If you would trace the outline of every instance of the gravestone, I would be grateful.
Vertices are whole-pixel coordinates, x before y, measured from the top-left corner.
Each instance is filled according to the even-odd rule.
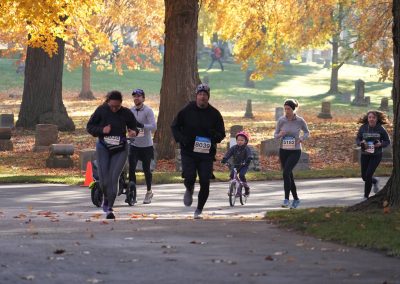
[[[393,163],[393,152],[392,147],[390,144],[389,146],[382,149],[382,162]],[[353,162],[356,163],[361,163],[361,149],[360,147],[356,147],[354,148],[353,149]]]
[[[48,151],[50,145],[59,143],[58,142],[58,127],[57,125],[49,124],[37,124],[36,127],[35,140],[35,144],[33,150],[35,152],[39,152]]]
[[[346,103],[350,103],[351,101],[351,94],[349,93],[343,93],[340,97],[342,102]]]
[[[280,117],[282,117],[284,115],[284,111],[283,107],[276,107],[275,110],[275,121],[278,121]]]
[[[14,114],[0,114],[0,127],[7,127],[14,128]]]
[[[82,149],[79,153],[79,159],[80,169],[82,172],[86,172],[86,170],[87,162],[90,161],[92,162],[97,159],[96,154],[96,150],[94,149]]]
[[[251,76],[254,71],[249,69],[246,72],[246,77],[245,86],[249,88],[255,88],[255,84],[253,80],[251,80]]]
[[[203,78],[203,79],[202,83],[207,84],[209,84],[209,76],[205,75]]]
[[[381,99],[381,103],[379,109],[379,110],[384,111],[389,111],[389,99],[387,98],[383,98]]]
[[[247,118],[254,118],[254,116],[252,112],[252,102],[250,99],[248,100],[247,101],[246,109],[244,117]]]
[[[13,151],[13,144],[11,140],[11,128],[9,127],[0,127],[0,151]]]
[[[252,155],[252,159],[249,166],[249,171],[259,171],[261,170],[260,163],[260,156],[258,152],[254,146],[249,145],[249,147],[251,151]]]
[[[333,118],[332,117],[331,112],[331,103],[326,101],[324,102],[322,102],[321,111],[318,115],[318,118],[329,119]]]
[[[156,148],[157,150],[156,144],[155,142],[153,146],[154,150],[154,159],[151,160],[150,165],[150,170],[153,171],[155,170],[157,161],[157,153]],[[142,161],[139,160],[137,163],[136,170],[137,171],[143,171]]]
[[[230,140],[228,144],[228,149],[233,146],[236,145],[236,138],[235,138],[237,133],[244,130],[242,125],[232,125],[230,129]]]
[[[353,105],[358,106],[368,106],[369,104],[369,99],[368,99],[364,97],[365,89],[365,82],[362,80],[360,79],[355,81],[355,97],[352,103]]]
[[[294,171],[305,170],[310,170],[309,163],[309,154],[306,154],[308,153],[302,151],[301,154],[301,156],[298,163],[297,164],[294,169]]]
[[[261,155],[266,156],[275,156],[279,155],[279,151],[280,141],[277,139],[266,139],[268,140],[261,141],[260,152]]]
[[[73,161],[71,157],[73,155],[74,151],[74,146],[71,144],[52,144],[49,148],[49,156],[47,160],[46,161],[46,166],[49,168],[69,168],[73,167]]]

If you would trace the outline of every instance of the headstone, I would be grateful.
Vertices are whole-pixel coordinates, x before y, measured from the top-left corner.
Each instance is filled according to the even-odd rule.
[[[230,139],[228,147],[229,148],[235,145],[236,145],[236,138],[235,138],[237,133],[243,130],[243,126],[241,125],[232,125],[230,129]]]
[[[203,79],[202,83],[207,84],[209,84],[209,76],[205,75],[203,78]]]
[[[79,153],[79,159],[80,169],[82,172],[86,172],[86,170],[87,162],[90,161],[92,162],[97,159],[96,154],[96,150],[94,149],[82,149]]]
[[[352,103],[353,105],[358,106],[368,106],[369,104],[369,100],[364,97],[365,87],[365,82],[362,80],[360,79],[355,81],[355,97]]]
[[[350,103],[351,101],[351,94],[349,93],[343,93],[341,96],[341,101],[345,103]]]
[[[280,117],[282,117],[284,115],[284,111],[283,107],[276,107],[275,110],[275,121],[278,121]]]
[[[252,102],[250,99],[248,100],[247,101],[246,109],[244,117],[247,118],[254,118],[254,116],[252,112]]]
[[[0,127],[7,127],[14,128],[14,114],[0,114]]]
[[[35,152],[39,152],[48,151],[50,145],[59,143],[58,142],[58,127],[57,125],[47,124],[37,124],[36,127],[35,140],[35,144],[33,150]]]
[[[331,112],[331,103],[326,101],[324,102],[322,102],[321,112],[318,114],[318,118],[329,119],[333,118],[332,117]]]
[[[0,127],[0,151],[12,151],[13,149],[13,144],[11,140],[11,128],[9,127]]]
[[[381,99],[381,103],[379,109],[379,110],[384,111],[389,111],[389,99],[386,97]]]
[[[74,151],[74,146],[71,144],[52,144],[49,148],[49,156],[47,160],[46,161],[46,166],[49,168],[69,168],[73,167],[73,161],[71,157],[73,155]]]
[[[266,156],[275,156],[279,155],[279,149],[280,143],[278,139],[266,139],[268,140],[261,141],[260,152],[261,155]]]
[[[382,160],[380,161],[385,162],[392,163],[393,161],[393,151],[391,146],[389,146],[382,149]],[[361,148],[359,147],[357,147],[353,149],[353,162],[356,163],[361,163]]]
[[[310,170],[309,163],[309,154],[308,154],[305,152],[301,152],[301,156],[298,163],[297,164],[294,169],[294,171],[303,170]]]
[[[153,145],[154,151],[154,159],[151,160],[150,165],[150,170],[153,171],[155,170],[157,161],[157,155],[156,148],[157,150],[156,144]],[[143,171],[142,161],[139,160],[137,163],[136,170],[137,171]]]
[[[331,60],[329,59],[325,59],[324,63],[323,68],[330,68],[331,66]]]
[[[249,171],[259,171],[261,170],[260,163],[260,156],[258,152],[254,147],[249,145],[250,150],[251,148],[252,156],[253,156],[249,166]]]
[[[254,71],[249,69],[246,72],[246,77],[245,86],[249,88],[255,88],[255,84],[253,80],[252,81],[250,77]]]

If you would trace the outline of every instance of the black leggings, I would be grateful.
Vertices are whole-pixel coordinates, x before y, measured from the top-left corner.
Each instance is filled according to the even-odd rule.
[[[135,175],[137,163],[139,160],[142,161],[142,167],[145,177],[146,184],[147,188],[147,192],[151,190],[152,178],[152,173],[150,169],[151,160],[153,159],[154,155],[154,150],[153,146],[145,147],[140,147],[130,146],[129,153],[129,180],[134,182],[136,185],[136,173]]]
[[[301,150],[288,150],[280,149],[279,154],[281,165],[281,166],[283,173],[284,187],[285,195],[285,199],[289,199],[289,196],[290,192],[291,192],[294,199],[297,200],[299,199],[297,193],[297,189],[294,180],[293,174],[292,172],[299,160],[301,155]]]
[[[382,158],[382,153],[374,155],[370,155],[362,154],[361,157],[361,174],[362,178],[365,183],[364,188],[364,197],[368,198],[371,191],[372,185],[376,183],[377,179],[373,177],[373,175],[376,169],[380,163]]]
[[[195,184],[197,172],[199,176],[200,190],[198,196],[198,202],[197,209],[203,210],[205,204],[208,198],[209,194],[210,180],[212,172],[213,162],[213,158],[205,154],[188,153],[190,154],[181,153],[182,168],[183,172],[184,182],[186,189],[193,189]]]

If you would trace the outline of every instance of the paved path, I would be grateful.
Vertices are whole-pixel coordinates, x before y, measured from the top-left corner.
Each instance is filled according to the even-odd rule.
[[[0,185],[0,283],[106,283],[234,283],[385,283],[400,283],[400,259],[388,257],[380,253],[345,247],[277,228],[261,219],[267,211],[279,209],[282,198],[282,181],[270,182],[251,182],[252,190],[248,205],[228,207],[227,183],[214,183],[205,211],[205,220],[192,220],[194,206],[187,208],[182,205],[183,189],[182,184],[162,185],[153,186],[155,194],[152,205],[141,204],[144,193],[144,186],[139,186],[139,206],[129,207],[124,204],[123,196],[117,197],[117,221],[105,221],[102,212],[91,204],[88,188],[57,185]],[[362,196],[362,183],[360,179],[299,180],[298,184],[301,207],[342,206],[358,203]]]

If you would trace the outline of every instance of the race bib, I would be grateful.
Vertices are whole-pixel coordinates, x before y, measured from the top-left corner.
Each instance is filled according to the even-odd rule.
[[[365,151],[372,154],[374,153],[375,149],[374,143],[372,141],[368,141],[370,142],[367,142],[367,146]]]
[[[196,136],[194,145],[193,152],[204,153],[209,153],[210,151],[211,146],[211,142],[210,138],[204,137]]]
[[[285,136],[287,137],[283,137],[282,142],[282,149],[295,149],[295,137]]]
[[[144,128],[138,128],[139,132],[138,131],[137,137],[144,137]]]
[[[104,136],[104,142],[109,145],[119,145],[120,143],[120,138],[121,140],[120,136]]]

